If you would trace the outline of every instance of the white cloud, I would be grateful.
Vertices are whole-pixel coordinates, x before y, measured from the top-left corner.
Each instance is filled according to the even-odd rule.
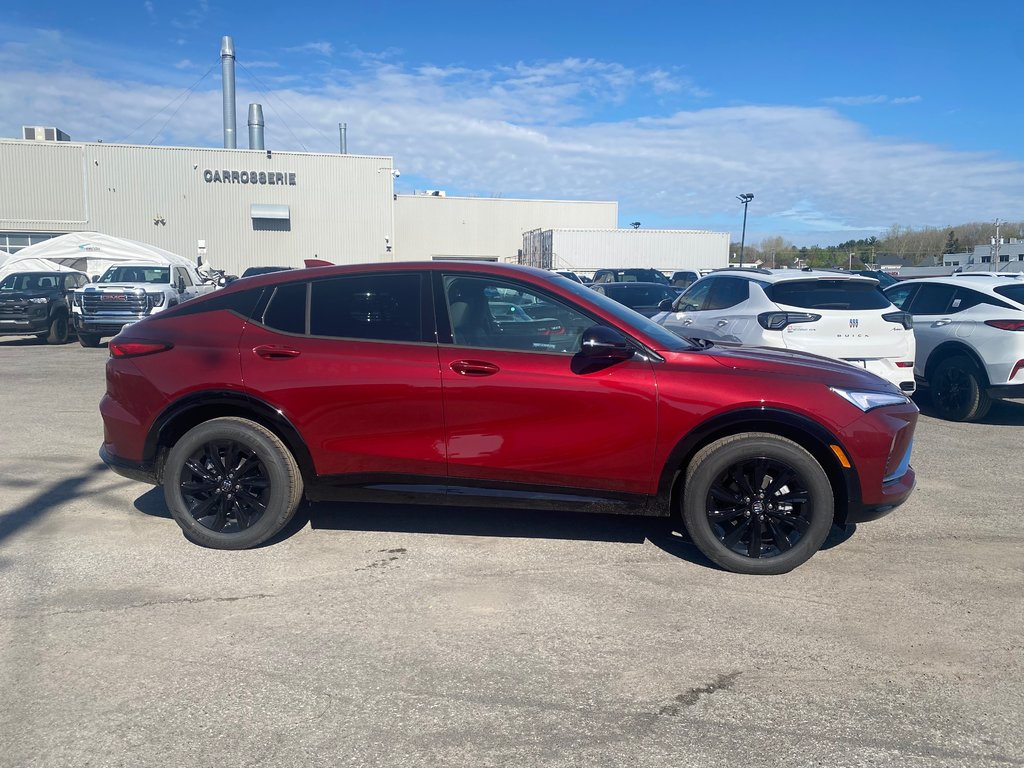
[[[669,226],[739,230],[738,192],[754,191],[747,231],[748,241],[776,233],[797,241],[829,243],[830,233],[879,233],[894,221],[914,227],[1014,216],[1024,205],[1024,163],[990,155],[874,136],[861,124],[828,107],[763,106],[695,108],[631,119],[609,118],[605,106],[626,103],[632,109],[673,91],[657,87],[665,75],[594,60],[574,59],[483,70],[438,66],[411,69],[366,58],[366,65],[353,71],[331,71],[317,82],[290,72],[260,81],[271,93],[259,93],[240,76],[238,103],[264,103],[268,146],[283,150],[337,151],[337,123],[347,122],[349,148],[353,153],[391,155],[411,184],[448,189],[450,194],[501,194],[505,196],[617,200],[623,217]],[[163,132],[158,131],[183,88],[179,84],[149,85],[109,79],[69,67],[30,72],[0,48],[0,135],[17,136],[22,123],[58,125],[75,139],[117,141],[141,123],[131,142],[220,146],[221,94],[214,79],[193,95]]]
[[[181,60],[174,65],[176,69],[182,70],[185,69],[190,69],[195,67],[195,64],[190,60],[186,58]]]
[[[320,41],[315,42],[310,42],[303,45],[284,49],[289,52],[311,52],[319,54],[326,57],[332,56],[334,51],[334,47],[330,42]]]
[[[917,103],[922,100],[919,95],[904,97],[892,97],[885,95],[867,95],[863,96],[837,96],[824,99],[825,103],[843,106],[859,106],[877,104],[884,104],[899,105],[911,103]]]

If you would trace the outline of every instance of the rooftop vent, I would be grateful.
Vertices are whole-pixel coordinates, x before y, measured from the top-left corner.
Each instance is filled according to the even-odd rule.
[[[44,127],[22,126],[23,140],[46,141],[50,142],[59,141],[70,142],[70,136],[62,131],[54,127]]]

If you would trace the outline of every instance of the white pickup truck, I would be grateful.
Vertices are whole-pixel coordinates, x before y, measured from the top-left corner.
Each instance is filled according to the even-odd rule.
[[[217,286],[215,282],[202,276],[192,264],[118,264],[110,266],[99,279],[74,293],[72,307],[72,318],[81,346],[98,347],[101,337],[117,335],[123,327],[189,299],[215,290]]]

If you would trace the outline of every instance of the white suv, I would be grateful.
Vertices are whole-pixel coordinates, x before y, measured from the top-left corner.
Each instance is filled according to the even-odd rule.
[[[694,283],[670,304],[663,302],[661,313],[651,318],[681,336],[742,345],[792,349],[841,360],[873,372],[909,394],[915,391],[914,375],[915,342],[911,316],[894,306],[883,294],[876,279],[847,273],[788,269],[782,270],[734,268],[715,271]]]
[[[918,348],[915,374],[919,382],[928,386],[935,409],[942,417],[957,421],[971,421],[983,418],[989,410],[993,398],[1024,397],[1024,277],[1019,273],[1008,275],[966,273],[959,275],[902,281],[886,289],[886,294],[893,303],[913,315]]]

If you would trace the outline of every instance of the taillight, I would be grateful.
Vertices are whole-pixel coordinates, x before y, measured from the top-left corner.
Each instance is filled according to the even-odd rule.
[[[171,343],[148,341],[126,341],[120,342],[115,339],[108,344],[109,352],[111,357],[120,359],[137,357],[154,354],[169,350],[174,347]]]
[[[896,363],[897,367],[902,368],[912,368],[914,364],[913,361],[897,361]]]
[[[766,312],[758,315],[758,322],[764,328],[770,330],[782,330],[790,324],[799,323],[815,322],[821,319],[820,315],[809,313],[783,312]]]
[[[986,325],[1004,330],[1013,331],[1024,331],[1024,320],[989,320],[985,321]]]
[[[888,322],[897,323],[901,324],[905,329],[910,330],[913,328],[913,322],[912,315],[906,312],[901,311],[884,314],[881,318]]]

